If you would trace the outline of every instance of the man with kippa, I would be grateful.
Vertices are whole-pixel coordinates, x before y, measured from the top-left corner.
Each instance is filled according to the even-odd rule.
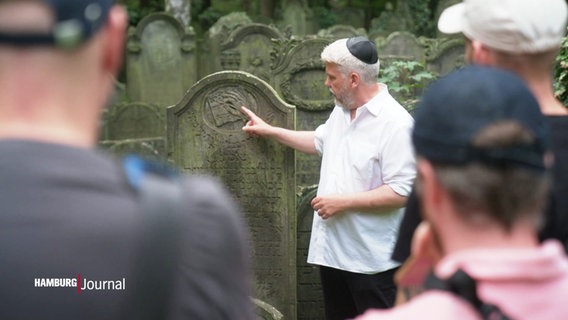
[[[419,238],[414,240],[413,257],[419,257],[412,271],[414,277],[423,277],[424,291],[407,302],[388,311],[373,310],[356,319],[361,320],[384,319],[542,319],[549,320],[565,318],[568,310],[565,298],[568,293],[568,259],[565,255],[561,243],[555,240],[539,243],[537,232],[549,185],[545,159],[548,146],[548,128],[537,101],[521,78],[509,71],[481,66],[470,66],[454,72],[432,84],[422,98],[417,111],[412,137],[417,156],[416,190],[425,222],[418,230]],[[427,264],[432,261],[437,262],[429,277]]]
[[[415,160],[410,140],[410,132],[413,125],[413,118],[389,93],[386,85],[377,83],[379,64],[377,48],[373,42],[364,37],[354,37],[333,42],[322,51],[321,58],[325,64],[326,78],[325,84],[334,96],[336,105],[326,122],[313,131],[298,131],[271,126],[250,110],[243,107],[250,120],[242,129],[248,134],[270,138],[305,153],[322,155],[320,177],[317,195],[311,202],[314,214],[308,257],[308,262],[320,266],[320,274],[324,296],[326,319],[350,319],[370,308],[387,308],[393,306],[396,290],[393,280],[393,276],[399,264],[390,259],[403,207],[415,177]]]
[[[566,30],[566,22],[568,14],[567,6],[565,0],[466,0],[443,10],[438,23],[439,30],[447,34],[462,33],[465,41],[465,62],[506,69],[518,74],[526,83],[536,98],[550,128],[551,134],[550,148],[553,153],[549,156],[553,179],[547,206],[544,211],[544,226],[540,231],[540,239],[555,238],[564,243],[568,252],[568,168],[568,109],[554,96],[552,79],[555,58]],[[393,255],[393,259],[403,263],[410,254],[411,238],[421,219],[418,202],[413,191],[408,202]]]

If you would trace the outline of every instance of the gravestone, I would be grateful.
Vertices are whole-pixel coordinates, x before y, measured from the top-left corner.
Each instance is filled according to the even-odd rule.
[[[381,61],[381,66],[386,66],[390,62],[400,60],[415,61],[424,62],[425,51],[424,47],[414,35],[405,31],[395,32],[389,35],[385,40],[375,39],[378,48],[380,61]]]
[[[380,36],[386,37],[392,33],[398,31],[405,31],[410,29],[410,24],[412,21],[408,5],[405,1],[396,1],[392,0],[385,3],[385,8],[378,17],[372,19],[369,31],[370,37],[374,38]]]
[[[287,319],[296,319],[296,237],[294,157],[294,150],[269,139],[249,137],[241,129],[248,119],[240,110],[240,106],[245,105],[269,123],[294,130],[294,107],[282,101],[271,87],[265,82],[251,74],[239,71],[222,71],[207,76],[194,85],[178,103],[168,109],[168,142],[169,158],[181,169],[187,172],[211,174],[220,178],[232,193],[244,212],[251,233],[253,269],[255,276],[255,297],[273,307]]]
[[[166,129],[166,114],[161,107],[156,104],[137,102],[129,103],[125,102],[112,107],[108,111],[106,115],[107,122],[105,129],[105,139],[110,140],[118,140],[140,138],[148,138],[161,136],[165,137]]]
[[[334,106],[333,97],[328,88],[324,85],[326,77],[324,64],[321,60],[320,55],[324,48],[330,43],[332,39],[320,38],[314,39],[283,39],[274,43],[275,51],[273,65],[273,86],[280,96],[287,102],[296,106],[296,129],[301,130],[313,130],[326,120]],[[298,185],[310,185],[318,183],[320,162],[318,157],[298,153],[296,171]]]
[[[124,102],[110,107],[104,114],[103,121],[104,124],[101,130],[101,137],[99,145],[111,152],[120,156],[132,153],[140,154],[144,156],[164,160],[166,156],[165,140],[166,136],[166,114],[164,108],[157,105],[139,102],[133,103]]]
[[[322,30],[318,31],[318,37],[325,37],[333,39],[349,38],[355,36],[367,36],[366,32],[364,28],[356,28],[350,25],[338,24]]]
[[[323,50],[332,40],[328,38],[313,39],[283,40],[275,42],[274,67],[274,87],[284,100],[296,106],[296,129],[310,131],[326,121],[334,106],[333,98],[328,88],[324,85],[326,77],[324,64],[321,60],[320,55]],[[318,268],[307,263],[307,256],[313,213],[309,202],[315,193],[305,193],[304,190],[316,190],[313,186],[319,182],[320,157],[296,152],[296,170],[297,192],[300,203],[296,209],[297,219],[297,247],[298,297],[298,319],[323,319],[323,299]],[[308,203],[307,207],[301,203]]]
[[[316,320],[325,318],[322,287],[320,282],[319,267],[307,263],[307,258],[312,224],[314,215],[314,211],[310,203],[317,193],[317,184],[306,186],[299,186],[297,193],[297,205],[296,209],[297,215],[297,261],[298,295],[298,320]]]
[[[426,62],[429,70],[440,75],[444,75],[452,71],[461,67],[465,64],[465,50],[463,38],[440,38],[436,39],[429,39],[425,41],[428,48],[426,56]]]
[[[202,42],[199,47],[200,51],[199,64],[199,72],[202,78],[203,77],[216,72],[226,70],[221,63],[221,50],[222,44],[226,42],[234,30],[244,25],[252,23],[252,20],[243,12],[234,12],[218,19],[215,23],[206,33]],[[236,64],[241,58],[234,58]]]
[[[247,72],[259,77],[265,81],[270,81],[271,75],[271,63],[272,41],[276,39],[280,39],[284,37],[276,28],[261,24],[253,23],[241,26],[235,29],[221,46],[220,59],[221,65],[224,70],[238,70]]]
[[[302,36],[308,33],[307,12],[309,10],[305,4],[305,1],[299,0],[284,0],[282,5],[283,9],[282,16],[282,24],[289,27],[291,31],[294,35]]]
[[[147,159],[152,159],[158,161],[162,161],[166,160],[165,153],[165,139],[162,137],[158,137],[154,138],[127,139],[121,140],[103,140],[99,141],[99,146],[114,155],[121,157],[134,154],[138,155]]]
[[[172,105],[179,101],[185,92],[197,79],[194,35],[192,29],[184,27],[178,20],[171,16],[163,13],[154,13],[141,20],[137,27],[129,30],[126,61],[127,83],[127,94],[130,101],[142,101],[148,103],[153,103],[165,107]]]

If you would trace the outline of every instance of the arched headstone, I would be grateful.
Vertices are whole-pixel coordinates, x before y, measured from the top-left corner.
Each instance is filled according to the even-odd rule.
[[[130,29],[127,47],[126,68],[127,84],[127,94],[130,101],[140,101],[157,104],[164,107],[172,105],[179,101],[190,86],[197,81],[198,74],[196,64],[194,34],[190,28],[185,28],[178,20],[171,16],[163,13],[155,13],[143,18],[135,29]]]
[[[294,107],[282,101],[266,82],[248,73],[239,71],[223,71],[207,76],[194,85],[179,103],[168,109],[168,147],[170,158],[178,167],[187,172],[212,174],[220,178],[232,193],[244,212],[252,236],[253,258],[255,278],[255,296],[281,311],[286,319],[296,319],[296,237],[294,157],[293,150],[272,140],[249,137],[241,129],[248,119],[239,109],[244,104],[269,123],[294,130]]]

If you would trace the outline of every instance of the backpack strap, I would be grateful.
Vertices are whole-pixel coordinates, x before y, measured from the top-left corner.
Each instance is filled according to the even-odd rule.
[[[138,195],[141,210],[142,234],[135,258],[135,268],[132,275],[132,279],[126,304],[127,313],[124,318],[133,319],[165,319],[173,289],[175,276],[180,258],[182,229],[181,219],[184,207],[182,202],[183,196],[180,180],[180,175],[172,169],[164,165],[147,161],[135,156],[130,156],[123,159],[123,166],[129,183]]]
[[[472,305],[479,313],[483,319],[494,320],[511,320],[511,318],[506,315],[495,305],[483,302],[479,298],[477,294],[477,285],[475,280],[468,275],[465,271],[459,269],[449,278],[444,280],[437,277],[433,272],[428,275],[425,282],[425,290],[441,290],[450,292],[458,296]]]

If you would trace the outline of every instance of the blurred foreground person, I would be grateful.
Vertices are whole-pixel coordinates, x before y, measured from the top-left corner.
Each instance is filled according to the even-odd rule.
[[[114,158],[96,149],[100,116],[113,90],[113,78],[121,66],[127,21],[126,11],[109,0],[74,0],[12,1],[0,0],[0,185],[0,319],[254,319],[254,310],[251,306],[247,235],[241,216],[222,185],[214,179],[206,177],[184,178],[158,166],[152,169],[145,161],[132,160],[126,168]],[[168,191],[150,201],[155,193],[147,192],[150,185],[159,193],[163,186]]]
[[[526,83],[536,98],[550,128],[550,154],[549,159],[552,163],[552,186],[548,196],[548,203],[543,218],[543,226],[540,230],[540,240],[554,238],[564,243],[566,252],[568,252],[568,197],[564,196],[568,193],[568,110],[555,96],[553,89],[553,79],[555,59],[565,33],[568,10],[565,0],[465,0],[442,11],[437,27],[442,33],[451,34],[462,33],[465,41],[465,62],[509,70],[519,75]],[[420,209],[414,191],[409,197],[393,256],[394,261],[404,262],[409,257],[411,239],[415,229],[421,219]]]
[[[562,319],[568,312],[565,298],[568,294],[568,261],[558,240],[549,240],[540,245],[537,232],[549,185],[544,159],[548,141],[548,128],[537,101],[521,79],[508,71],[487,67],[471,66],[455,72],[437,81],[427,90],[420,103],[412,136],[417,156],[417,173],[416,189],[425,221],[417,232],[412,255],[400,280],[424,285],[426,291],[388,312],[370,311],[358,319],[549,319]]]

